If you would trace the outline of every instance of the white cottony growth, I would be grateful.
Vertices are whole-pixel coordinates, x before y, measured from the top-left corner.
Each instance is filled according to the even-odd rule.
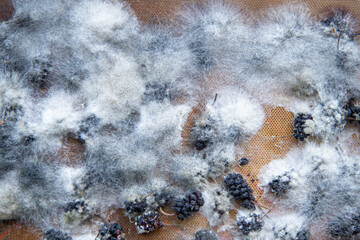
[[[123,119],[133,110],[138,110],[141,102],[141,97],[144,91],[144,84],[138,71],[138,66],[131,58],[120,53],[116,55],[112,54],[111,57],[114,61],[113,63],[109,58],[102,57],[98,58],[100,71],[94,73],[82,84],[82,91],[84,96],[87,100],[87,107],[86,111],[90,114],[94,114],[103,120],[105,124],[110,123],[115,123]]]
[[[226,138],[227,135],[235,134],[242,138],[251,136],[255,134],[261,127],[264,121],[265,115],[263,111],[262,107],[256,100],[249,97],[244,93],[235,89],[223,89],[217,93],[217,99],[215,103],[212,101],[208,102],[207,106],[205,111],[209,118],[214,120],[215,124],[219,130],[219,134],[220,134]]]
[[[288,4],[272,9],[255,21],[250,12],[220,1],[212,1],[179,9],[169,24],[142,24],[126,2],[106,0],[65,0],[54,2],[42,0],[14,0],[15,12],[12,19],[0,24],[0,182],[0,219],[21,219],[34,223],[45,231],[54,228],[73,233],[79,238],[86,239],[86,227],[79,229],[75,224],[109,208],[124,208],[126,201],[147,199],[147,210],[160,212],[159,207],[169,203],[175,198],[196,191],[201,191],[206,202],[199,210],[214,228],[230,221],[235,237],[253,239],[308,239],[308,229],[337,237],[355,235],[360,232],[357,228],[359,212],[359,166],[356,145],[349,144],[358,125],[360,90],[359,78],[360,58],[353,18],[340,12],[322,21],[314,21],[308,8],[301,4]],[[241,153],[261,151],[252,145],[250,149],[241,149],[263,126],[266,118],[263,106],[282,106],[296,114],[309,114],[304,121],[299,117],[295,132],[312,136],[289,151],[285,157],[272,161],[261,169],[259,178],[265,191],[263,196],[277,203],[274,210],[267,215],[258,208],[255,216],[240,208],[236,221],[244,220],[241,227],[228,219],[231,203],[222,181]],[[90,206],[85,217],[81,208],[69,213],[64,221],[64,205],[80,198]],[[246,224],[255,221],[253,232]],[[263,226],[254,220],[258,218],[265,222]],[[355,121],[350,130],[347,121]],[[249,166],[241,166],[245,174]],[[133,218],[139,213],[127,214]],[[289,135],[280,140],[287,142]],[[70,140],[79,144],[73,146]],[[351,106],[350,97],[355,103]]]

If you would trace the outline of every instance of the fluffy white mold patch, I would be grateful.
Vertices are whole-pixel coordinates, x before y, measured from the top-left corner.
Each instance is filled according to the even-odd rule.
[[[105,61],[100,65],[107,70],[106,72],[100,71],[90,76],[82,85],[82,91],[87,101],[87,112],[101,118],[106,123],[112,123],[125,118],[133,109],[137,110],[139,108],[141,101],[141,97],[144,91],[144,84],[138,72],[138,65],[130,58],[119,53],[116,57],[116,62],[112,63],[107,62],[107,58],[101,58],[101,61]]]
[[[264,122],[265,116],[262,106],[254,99],[239,91],[232,89],[223,89],[217,93],[217,98],[215,102],[211,101],[206,105],[205,115],[208,115],[214,122],[219,132],[218,133],[222,138],[233,137],[236,139],[249,137],[255,135]]]

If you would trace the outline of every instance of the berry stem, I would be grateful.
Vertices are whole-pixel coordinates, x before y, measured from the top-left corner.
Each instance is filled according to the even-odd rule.
[[[271,212],[276,205],[278,203],[274,203],[274,204],[261,218],[261,220]]]
[[[163,215],[168,216],[174,216],[177,214],[175,213],[171,214],[164,212],[162,208],[160,206],[159,210]]]
[[[146,198],[154,195],[154,193],[150,193],[152,194],[149,194],[146,196],[142,198],[140,202],[143,202]]]

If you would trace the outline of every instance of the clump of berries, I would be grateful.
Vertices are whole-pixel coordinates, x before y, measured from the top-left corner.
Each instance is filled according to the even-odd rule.
[[[213,232],[207,229],[203,229],[198,231],[195,233],[195,240],[216,240],[218,239],[217,235]]]
[[[263,222],[259,214],[252,214],[248,217],[242,216],[237,218],[237,225],[244,235],[248,235],[251,232],[257,231],[261,231],[264,223]]]
[[[304,141],[304,139],[308,137],[311,134],[313,126],[312,127],[313,120],[312,122],[313,118],[310,114],[298,113],[294,120],[294,124],[293,137],[294,135],[295,139],[299,139],[300,141]]]
[[[98,240],[124,240],[126,239],[122,236],[123,234],[123,230],[122,226],[118,223],[105,223],[102,227],[99,233],[99,236],[95,239]]]
[[[202,194],[200,191],[196,191],[192,193],[187,193],[184,198],[176,200],[174,204],[172,206],[173,210],[178,214],[178,218],[179,220],[183,220],[193,215],[194,212],[198,212],[200,208],[200,207],[204,205],[204,199],[202,198]]]
[[[138,233],[148,233],[155,230],[163,227],[164,226],[159,217],[159,214],[156,212],[151,211],[146,213],[145,213],[137,217],[135,221],[135,225],[137,229]]]
[[[159,192],[154,194],[154,204],[152,204],[151,208],[155,210],[159,209],[158,208],[163,206],[173,201],[173,193],[165,189],[163,189]]]
[[[76,220],[84,221],[88,219],[90,216],[90,209],[88,208],[88,204],[86,203],[84,199],[80,199],[67,203],[67,205],[65,207],[65,216],[67,221],[72,222]]]
[[[360,231],[360,215],[351,214],[348,216],[344,216],[338,217],[333,221],[329,224],[329,230],[331,235],[335,237],[348,238],[357,235]]]
[[[72,236],[71,238],[67,233],[60,232],[62,231],[57,231],[53,229],[46,231],[44,238],[43,236],[43,240],[72,240]]]
[[[139,215],[145,212],[148,207],[148,205],[146,201],[146,199],[139,201],[138,199],[134,199],[136,200],[131,202],[129,201],[125,202],[126,211],[131,215]]]
[[[256,199],[253,196],[253,191],[248,184],[241,174],[237,173],[232,173],[227,175],[224,179],[225,187],[228,192],[237,200],[240,199],[242,202],[242,206],[246,208],[251,210],[255,209],[255,206],[251,201]]]
[[[84,212],[88,212],[89,210],[88,205],[85,201],[84,199],[79,199],[68,203],[67,204],[65,208],[66,213],[67,212],[71,212],[75,211],[80,213]]]
[[[283,175],[278,177],[274,179],[269,183],[270,189],[276,196],[281,196],[285,194],[290,188],[290,177],[285,174]]]

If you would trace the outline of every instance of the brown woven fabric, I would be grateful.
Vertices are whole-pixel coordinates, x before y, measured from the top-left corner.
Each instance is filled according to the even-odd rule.
[[[298,144],[296,140],[290,136],[286,137],[282,137],[292,133],[292,124],[293,114],[279,107],[264,106],[266,114],[266,119],[265,123],[259,132],[248,142],[240,146],[237,158],[246,157],[250,158],[250,163],[241,168],[234,163],[232,168],[244,175],[251,186],[255,190],[255,195],[259,205],[263,207],[268,207],[272,204],[261,197],[262,191],[258,186],[258,180],[257,178],[260,168],[274,159],[284,156],[294,145]],[[108,217],[112,221],[117,221],[123,225],[127,239],[180,239],[183,237],[190,239],[194,236],[194,232],[202,228],[209,227],[205,218],[198,213],[185,221],[178,221],[176,217],[160,216],[166,226],[162,229],[146,235],[137,235],[134,225],[123,215],[121,210],[115,211],[114,212]],[[145,23],[150,23],[159,21],[168,22],[174,14],[183,4],[201,2],[194,0],[127,0],[127,1],[140,20]],[[307,0],[306,2],[311,9],[313,16],[320,18],[329,15],[332,10],[339,9],[352,13],[354,17],[360,18],[360,0]],[[5,221],[0,223],[0,240],[34,240],[41,239],[41,233],[30,227],[14,221]],[[232,0],[231,2],[256,13],[260,16],[261,12],[270,7],[289,2],[285,0]],[[77,158],[82,155],[81,144],[68,137],[68,140],[64,143],[65,147],[63,152],[59,153],[69,160],[69,164],[73,164],[72,159]],[[192,114],[190,115],[182,133],[183,140],[183,150],[186,151],[187,145],[186,139],[190,136],[188,130],[192,125],[194,120],[201,112],[201,103],[199,103],[199,107],[193,110]],[[9,0],[0,0],[0,20],[4,20],[8,19],[12,16],[13,8]],[[219,82],[224,83],[221,79],[213,77],[213,89],[217,88]],[[223,239],[231,239],[230,235],[225,233],[220,237]],[[206,88],[203,92],[214,92]],[[312,236],[313,239],[318,239],[318,236]],[[165,210],[171,212],[170,208]],[[354,138],[353,141],[359,141]]]

